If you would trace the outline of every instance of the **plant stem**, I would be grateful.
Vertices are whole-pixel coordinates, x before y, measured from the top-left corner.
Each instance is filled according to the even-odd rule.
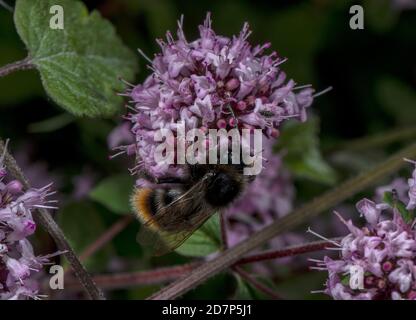
[[[99,250],[109,242],[129,224],[133,219],[133,215],[128,215],[118,220],[116,223],[115,223],[98,238],[81,253],[79,257],[79,261],[84,261],[95,253]]]
[[[2,6],[7,10],[11,12],[13,12],[13,8],[4,1],[2,0],[0,0],[0,6]]]
[[[227,268],[235,263],[244,255],[278,235],[305,222],[309,219],[328,209],[332,208],[340,202],[370,186],[382,178],[395,172],[405,164],[402,158],[416,158],[416,143],[398,152],[377,166],[345,182],[338,187],[325,193],[321,196],[301,207],[290,214],[278,220],[254,234],[249,238],[234,247],[223,252],[217,257],[209,261],[161,290],[147,299],[162,300],[173,299],[179,297],[211,277]]]
[[[194,262],[189,264],[178,266],[162,268],[151,271],[144,271],[105,275],[107,274],[94,276],[94,280],[101,288],[108,289],[118,289],[135,286],[164,283],[171,280],[175,280],[181,276],[200,266],[202,262]],[[308,243],[296,245],[273,251],[267,251],[243,258],[237,262],[234,266],[281,258],[311,252],[318,251],[323,249],[331,243],[327,241],[316,241]],[[79,284],[70,280],[66,282],[66,287],[73,290],[80,289]],[[330,239],[336,242],[339,238]]]
[[[75,274],[81,283],[91,299],[98,300],[106,299],[101,291],[95,284],[91,277],[78,259],[76,255],[66,239],[66,238],[62,231],[47,210],[43,209],[38,209],[39,214],[35,216],[39,222],[43,227],[52,237],[56,243],[57,247],[63,252],[74,271]],[[5,164],[10,174],[22,183],[25,189],[29,189],[30,185],[19,166],[17,164],[15,160],[6,150]],[[5,145],[0,137],[0,155],[4,152]]]
[[[7,76],[7,75],[20,70],[27,70],[32,69],[35,67],[32,63],[30,58],[28,57],[24,59],[1,67],[0,68],[0,77],[2,77]]]
[[[222,243],[222,250],[223,250],[227,249],[228,245],[227,238],[228,240],[227,233],[227,223],[226,218],[224,212],[219,212],[220,218],[221,239]]]
[[[316,241],[308,243],[297,245],[289,246],[283,249],[277,250],[272,250],[248,256],[241,259],[235,265],[240,265],[253,263],[258,262],[286,257],[322,250],[332,244],[331,242],[327,241]],[[342,238],[335,238],[331,241],[336,241]]]
[[[79,261],[83,262],[98,251],[103,247],[109,242],[129,224],[133,219],[133,215],[127,215],[116,222],[99,237],[84,250],[79,256]],[[65,276],[72,270],[65,268]]]
[[[264,293],[272,298],[272,299],[277,300],[281,300],[282,298],[276,293],[271,289],[266,286],[260,282],[248,273],[241,268],[239,267],[233,267],[233,270],[242,278],[249,283],[258,290]]]
[[[146,271],[130,272],[105,275],[98,275],[94,277],[94,281],[102,288],[107,289],[117,289],[137,286],[142,285],[149,285],[160,284],[175,280],[179,277],[189,272],[202,264],[200,262],[196,262],[183,265],[156,269],[151,271]],[[79,290],[79,284],[68,279],[65,284],[65,288],[69,290]]]

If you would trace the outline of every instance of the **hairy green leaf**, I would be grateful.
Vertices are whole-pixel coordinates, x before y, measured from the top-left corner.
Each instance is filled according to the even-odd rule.
[[[254,287],[237,274],[235,274],[235,278],[237,283],[237,287],[234,295],[234,299],[239,300],[261,300],[270,299],[270,296],[267,295]],[[254,278],[265,286],[275,291],[275,286],[272,281],[260,276],[253,276]]]
[[[113,114],[123,101],[116,93],[125,90],[118,78],[121,77],[127,80],[132,80],[136,70],[136,59],[133,53],[124,45],[117,35],[111,23],[102,18],[96,10],[90,14],[84,4],[76,0],[17,0],[14,19],[18,33],[28,49],[32,62],[40,72],[43,85],[47,93],[57,104],[78,116],[107,116]],[[64,16],[64,29],[54,29],[50,28],[50,22],[54,15],[50,13],[50,8],[55,5],[62,5]]]

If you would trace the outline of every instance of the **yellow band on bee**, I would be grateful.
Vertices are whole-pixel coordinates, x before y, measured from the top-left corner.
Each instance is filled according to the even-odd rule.
[[[152,222],[155,212],[152,212],[151,201],[151,197],[154,196],[154,190],[149,188],[139,188],[134,191],[131,202],[137,218],[144,224],[148,224],[147,227],[154,230],[158,230],[158,225],[154,221]]]

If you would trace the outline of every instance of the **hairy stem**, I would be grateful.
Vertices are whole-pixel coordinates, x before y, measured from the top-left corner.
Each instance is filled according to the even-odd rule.
[[[98,275],[94,277],[94,281],[103,289],[118,289],[132,287],[142,285],[148,285],[161,284],[172,281],[194,269],[202,263],[196,262],[183,265],[171,267],[161,268],[155,270],[147,271],[130,272],[104,275]],[[65,288],[69,290],[79,290],[79,284],[70,279],[65,282]]]
[[[289,246],[283,249],[277,250],[272,250],[248,256],[241,259],[235,265],[240,265],[253,263],[258,262],[286,257],[298,255],[311,252],[322,250],[333,244],[329,241],[315,241],[309,243],[297,245]],[[335,238],[330,241],[337,241],[342,238]]]
[[[178,266],[162,268],[150,271],[143,271],[114,274],[104,275],[98,275],[94,276],[94,280],[101,288],[108,289],[120,289],[128,287],[141,286],[152,284],[159,284],[174,280],[196,268],[202,264],[202,262],[195,262],[189,264]],[[322,250],[332,243],[331,242],[325,241],[317,241],[308,243],[290,246],[282,249],[258,253],[241,259],[233,265],[236,266],[291,256]],[[80,288],[79,284],[69,280],[66,283],[66,288],[73,290],[79,290]],[[336,241],[341,238],[334,238],[330,241]]]
[[[193,271],[169,285],[150,297],[148,299],[161,300],[173,299],[182,295],[216,274],[224,270],[235,263],[244,255],[278,235],[305,222],[320,213],[333,207],[356,193],[361,191],[378,181],[382,178],[395,172],[405,164],[402,158],[416,158],[416,144],[414,144],[400,151],[377,166],[341,184],[338,188],[328,191],[321,196],[301,207],[290,214],[276,221],[270,225],[252,235],[250,238],[231,248],[223,252],[219,256],[197,268]]]
[[[32,63],[30,58],[28,57],[24,59],[20,61],[19,61],[0,67],[0,77],[3,77],[8,75],[14,72],[22,70],[27,70],[32,69],[35,67]]]
[[[268,296],[275,300],[281,300],[282,298],[270,288],[263,284],[252,276],[247,272],[241,268],[239,267],[233,267],[233,270],[243,279],[254,287],[261,292],[265,293]]]
[[[120,219],[115,223],[99,237],[84,250],[79,256],[79,261],[83,262],[87,259],[93,255],[102,248],[109,242],[129,224],[133,219],[133,215],[129,215]],[[65,275],[69,274],[72,269],[65,269]]]
[[[97,300],[101,300],[105,299],[103,294],[100,289],[96,285],[77,257],[62,231],[47,210],[43,209],[38,209],[39,214],[35,216],[42,226],[53,238],[59,250],[63,251],[66,258],[73,269],[76,276],[81,283],[91,299]],[[17,164],[15,160],[6,150],[5,164],[11,175],[21,182],[26,189],[30,189],[30,185],[19,166]],[[4,152],[5,145],[0,137],[0,155]]]

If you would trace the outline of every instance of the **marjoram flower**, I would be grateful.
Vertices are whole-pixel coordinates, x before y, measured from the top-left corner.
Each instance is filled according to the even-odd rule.
[[[178,123],[183,123],[186,131],[190,129],[199,129],[205,133],[210,129],[261,129],[267,138],[278,137],[281,123],[290,117],[305,121],[307,117],[306,108],[312,104],[314,90],[309,86],[297,86],[294,80],[286,80],[286,75],[279,67],[285,60],[275,52],[266,55],[265,50],[270,47],[270,43],[253,47],[247,40],[251,32],[247,23],[243,27],[239,35],[229,38],[215,34],[211,26],[210,13],[199,28],[200,38],[189,42],[184,35],[182,19],[178,24],[177,39],[168,31],[166,41],[156,40],[161,48],[161,53],[156,54],[153,59],[148,58],[142,53],[149,62],[152,72],[143,84],[132,86],[126,93],[134,105],[127,118],[132,124],[132,130],[136,141],[130,145],[118,147],[119,153],[125,153],[136,156],[137,162],[133,172],[143,169],[154,177],[181,175],[181,167],[177,165],[156,162],[154,158],[155,149],[160,142],[155,142],[155,132],[159,129],[169,129],[176,133]]]
[[[411,177],[408,181],[408,196],[403,192],[396,192],[393,188],[391,192],[386,192],[382,200],[378,203],[368,199],[363,199],[358,202],[356,207],[361,216],[366,220],[366,225],[360,229],[350,221],[346,221],[337,213],[342,222],[346,225],[350,233],[339,242],[333,241],[336,248],[331,248],[341,252],[337,260],[326,256],[322,261],[312,259],[318,266],[311,268],[328,271],[328,278],[324,292],[333,298],[339,300],[416,300],[416,241],[415,220],[413,211],[416,206],[416,167]],[[406,160],[412,163],[416,165],[414,161]]]
[[[36,230],[36,224],[32,215],[37,208],[54,208],[50,206],[53,200],[47,200],[47,197],[53,194],[50,190],[50,184],[40,189],[31,189],[24,191],[21,183],[17,180],[9,179],[7,169],[4,163],[5,152],[0,157],[0,299],[25,299],[29,298],[40,299],[38,284],[35,278],[36,274],[40,272],[44,264],[48,263],[48,258],[54,255],[42,256],[35,256],[32,245],[28,239]]]

